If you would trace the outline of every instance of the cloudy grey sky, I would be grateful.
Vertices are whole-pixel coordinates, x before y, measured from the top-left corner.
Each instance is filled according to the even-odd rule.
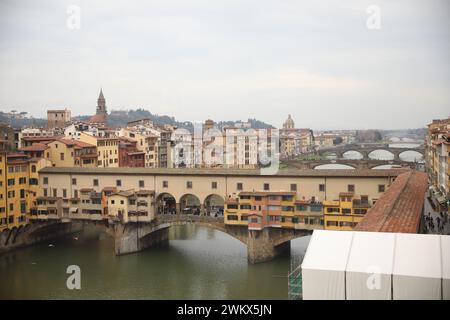
[[[172,115],[181,120],[229,120],[253,117],[279,126],[290,112],[298,127],[325,128],[401,128],[422,127],[432,119],[447,117],[450,113],[450,1],[421,0],[355,1],[313,0],[309,1],[175,0],[140,1],[72,0],[66,1],[0,0],[0,110],[27,111],[36,116],[43,116],[48,108],[70,107],[74,115],[94,113],[99,89],[103,87],[109,110],[142,107],[154,113]],[[369,5],[377,5],[381,10],[381,30],[369,30],[366,25],[369,15],[366,11]],[[72,4],[81,8],[81,29],[70,30],[67,26],[67,8]]]

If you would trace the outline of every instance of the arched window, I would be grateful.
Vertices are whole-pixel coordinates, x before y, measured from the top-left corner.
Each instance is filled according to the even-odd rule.
[[[34,165],[32,165],[31,170],[34,174],[36,171],[36,166]]]

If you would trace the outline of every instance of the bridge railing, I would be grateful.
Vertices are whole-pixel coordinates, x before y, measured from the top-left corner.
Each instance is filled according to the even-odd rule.
[[[157,214],[156,219],[164,223],[176,222],[205,223],[223,223],[225,218],[221,217],[215,217],[209,216],[195,215],[177,214],[175,215],[158,215]]]

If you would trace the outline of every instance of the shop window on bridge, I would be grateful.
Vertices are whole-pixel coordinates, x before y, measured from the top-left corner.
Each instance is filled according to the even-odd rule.
[[[240,209],[243,210],[251,210],[251,205],[240,205]]]
[[[338,208],[327,208],[327,213],[339,213],[340,211],[340,209]]]
[[[234,221],[238,221],[238,216],[236,215],[228,215],[227,218],[227,220]]]
[[[330,227],[338,227],[338,222],[336,221],[327,221],[327,226]]]
[[[367,213],[367,209],[354,209],[354,214],[358,214],[363,215]]]
[[[367,204],[369,203],[368,196],[364,195],[362,195],[361,198],[361,203],[363,204]]]
[[[287,212],[292,212],[294,211],[294,207],[292,206],[282,206],[282,211]]]
[[[227,207],[229,209],[238,209],[238,206],[235,204],[228,204]]]
[[[345,222],[340,222],[340,227],[353,227],[353,223],[351,222],[347,222],[343,221]]]
[[[292,220],[293,223],[298,223],[299,222],[299,218],[297,217],[293,217]]]
[[[310,210],[313,212],[322,212],[322,205],[320,204],[311,204],[310,206]]]
[[[294,196],[289,195],[285,195],[283,196],[282,197],[282,201],[292,201],[293,197]]]
[[[255,198],[255,201],[261,201],[262,199],[262,197],[260,196],[255,196],[254,200]]]
[[[242,215],[241,217],[241,221],[248,221],[248,216],[246,215]]]
[[[267,205],[267,210],[270,211],[280,211],[281,209],[281,207],[280,206],[270,205],[268,207]]]
[[[342,214],[351,214],[351,209],[347,208],[343,208],[342,210]]]
[[[297,204],[296,206],[296,210],[299,211],[307,211],[308,209],[308,205],[302,204]]]

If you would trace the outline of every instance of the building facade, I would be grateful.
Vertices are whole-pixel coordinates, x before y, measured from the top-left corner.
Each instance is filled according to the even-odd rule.
[[[448,211],[450,195],[450,118],[446,119],[436,120],[429,124],[426,139],[426,149],[425,156],[428,179],[431,188],[430,191],[430,196],[434,202],[439,211]]]
[[[69,124],[71,120],[71,112],[70,110],[66,108],[67,109],[57,110],[48,110],[47,113],[47,125],[48,129],[61,128],[63,128]]]

